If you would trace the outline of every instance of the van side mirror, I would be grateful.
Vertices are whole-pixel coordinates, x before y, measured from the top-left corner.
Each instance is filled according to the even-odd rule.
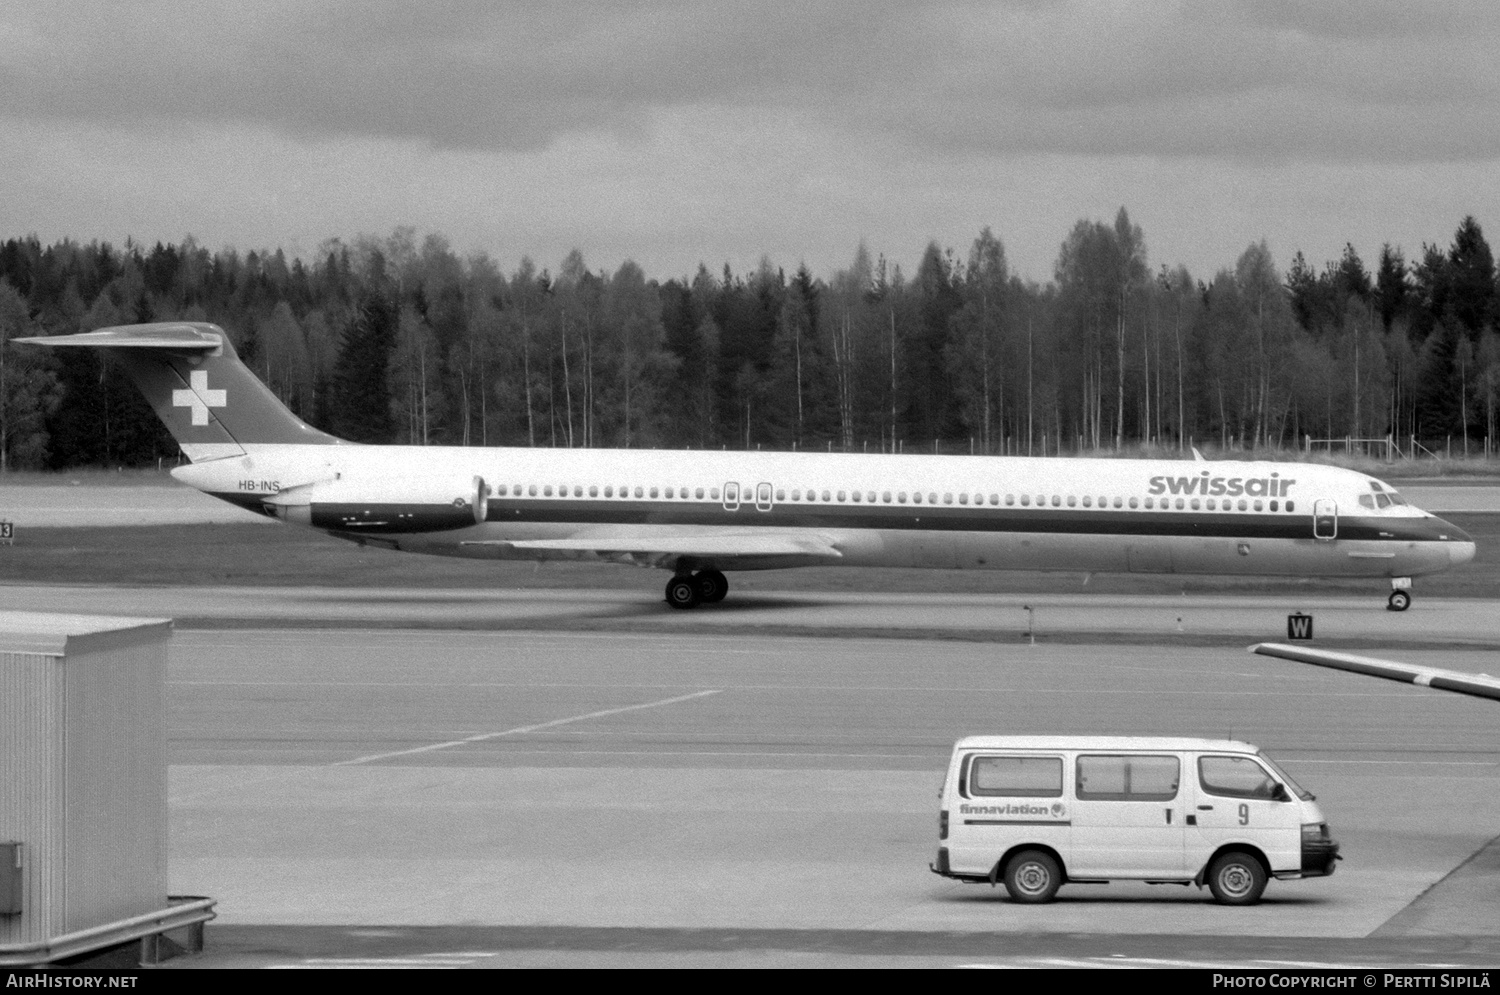
[[[1282,783],[1276,783],[1272,792],[1272,800],[1279,802],[1288,802],[1291,800],[1287,788]]]

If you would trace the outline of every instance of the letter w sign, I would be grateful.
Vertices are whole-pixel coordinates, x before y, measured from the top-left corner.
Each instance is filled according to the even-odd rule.
[[[1296,613],[1287,616],[1287,638],[1291,640],[1311,640],[1313,636],[1313,618],[1310,614]]]

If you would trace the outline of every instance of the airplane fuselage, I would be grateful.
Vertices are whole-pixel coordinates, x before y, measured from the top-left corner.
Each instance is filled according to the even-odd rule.
[[[246,454],[179,468],[178,478],[225,500],[349,539],[415,552],[494,559],[611,559],[676,569],[755,569],[816,564],[976,569],[1411,578],[1472,559],[1473,541],[1448,523],[1400,501],[1392,489],[1359,472],[1312,464],[798,453],[361,446],[246,445]],[[749,537],[769,533],[807,546],[758,551],[752,542],[683,554],[645,548],[654,537],[665,550],[674,535]]]

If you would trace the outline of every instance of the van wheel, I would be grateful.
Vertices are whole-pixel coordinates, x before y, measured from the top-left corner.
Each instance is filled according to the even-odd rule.
[[[1005,887],[1013,901],[1024,903],[1044,903],[1052,900],[1062,882],[1061,871],[1056,861],[1044,852],[1032,850],[1019,853],[1007,863],[1004,873]]]
[[[1260,900],[1267,883],[1266,873],[1260,862],[1252,855],[1242,852],[1231,852],[1218,857],[1211,866],[1208,876],[1208,883],[1215,900],[1222,904],[1247,906],[1255,904]]]

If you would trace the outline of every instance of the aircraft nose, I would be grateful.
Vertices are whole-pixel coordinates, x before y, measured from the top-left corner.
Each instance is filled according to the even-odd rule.
[[[1468,533],[1449,522],[1437,517],[1434,521],[1439,538],[1446,542],[1450,565],[1457,566],[1469,562],[1475,557],[1477,549],[1474,540]]]

